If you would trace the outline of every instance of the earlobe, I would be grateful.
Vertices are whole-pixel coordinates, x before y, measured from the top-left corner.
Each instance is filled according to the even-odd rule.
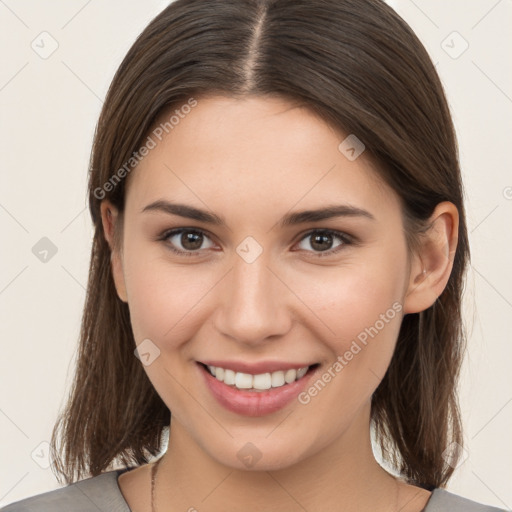
[[[454,204],[450,202],[443,202],[438,204],[429,220],[430,227],[423,236],[420,248],[414,256],[409,277],[409,283],[404,300],[404,314],[421,312],[433,305],[437,299],[441,295],[447,284],[452,270],[457,245],[459,220],[458,211]]]
[[[117,293],[120,299],[124,302],[128,302],[127,297],[124,275],[122,253],[121,248],[116,245],[114,236],[117,220],[118,222],[118,210],[109,201],[105,200],[100,205],[103,230],[105,238],[107,241],[111,251],[110,256],[112,274]]]

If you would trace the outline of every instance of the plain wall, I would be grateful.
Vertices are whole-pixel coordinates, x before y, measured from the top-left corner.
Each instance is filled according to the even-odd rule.
[[[87,277],[92,229],[86,202],[87,167],[95,123],[114,72],[138,34],[167,3],[160,1],[51,1],[12,0],[0,3],[0,39],[2,55],[0,70],[0,133],[2,148],[0,195],[1,268],[0,275],[1,347],[0,374],[0,506],[59,487],[51,469],[45,468],[52,425],[66,398],[72,376]],[[456,471],[447,489],[472,499],[504,508],[512,508],[512,444],[510,440],[512,428],[512,340],[510,322],[512,315],[512,181],[510,148],[512,117],[511,0],[398,0],[390,2],[414,29],[430,53],[445,86],[458,133],[463,174],[467,195],[467,209],[472,255],[466,294],[465,313],[470,334],[461,383],[461,400],[468,457]],[[59,46],[48,58],[42,58],[32,47],[41,53],[52,50],[53,38]],[[45,263],[36,255],[43,247],[50,251]]]

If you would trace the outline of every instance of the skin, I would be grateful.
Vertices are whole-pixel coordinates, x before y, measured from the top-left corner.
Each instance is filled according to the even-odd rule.
[[[431,493],[390,476],[375,460],[370,443],[370,399],[390,363],[403,315],[428,309],[445,288],[451,271],[457,241],[458,213],[453,203],[440,203],[431,217],[432,225],[417,254],[410,254],[406,247],[398,195],[379,178],[366,154],[350,162],[337,148],[346,135],[332,128],[307,109],[295,107],[284,99],[252,97],[241,100],[216,96],[198,99],[198,105],[158,144],[128,177],[122,247],[113,246],[113,233],[119,212],[105,199],[101,208],[105,236],[112,249],[112,269],[119,298],[128,303],[136,344],[148,338],[160,349],[160,356],[143,368],[172,414],[169,446],[159,467],[156,491],[158,510],[236,511],[242,507],[245,511],[422,511]],[[366,327],[371,326],[397,302],[402,310],[306,405],[294,400],[282,410],[261,417],[249,418],[229,412],[216,402],[198,375],[196,361],[211,359],[255,361],[268,360],[320,363],[320,376]],[[277,223],[286,213],[320,208],[328,204],[349,204],[369,211],[375,218],[341,217],[284,227]],[[150,511],[150,464],[121,475],[118,485],[133,511]],[[226,220],[223,227],[157,211],[140,212],[146,205],[160,199],[182,203],[212,212]],[[186,251],[178,236],[158,241],[160,234],[173,228],[193,228],[205,231],[204,243],[190,256],[173,254],[170,245]],[[358,242],[351,246],[333,236],[331,254],[321,257],[310,231],[323,228],[355,236]],[[248,235],[254,238],[264,251],[250,264],[235,251]],[[249,441],[256,447],[262,458],[251,468],[245,467],[236,454]]]

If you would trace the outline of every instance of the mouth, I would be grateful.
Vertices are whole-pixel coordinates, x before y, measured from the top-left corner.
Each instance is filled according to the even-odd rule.
[[[308,365],[276,363],[268,364],[248,365],[223,362],[214,365],[209,362],[198,362],[197,366],[202,374],[207,387],[215,399],[223,406],[232,412],[248,416],[260,416],[274,412],[283,408],[293,400],[306,386],[319,367],[319,362]],[[265,369],[270,371],[261,371]]]
[[[302,378],[312,369],[319,365],[316,364],[295,368],[284,369],[271,372],[267,372],[255,374],[235,371],[231,369],[219,366],[207,365],[200,363],[209,373],[219,381],[240,390],[259,392],[265,391],[290,384]]]

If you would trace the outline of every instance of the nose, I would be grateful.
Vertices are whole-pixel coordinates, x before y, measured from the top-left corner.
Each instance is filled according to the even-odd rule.
[[[237,255],[234,255],[234,263],[232,269],[223,281],[223,285],[218,289],[220,306],[215,310],[214,325],[220,333],[240,343],[247,344],[261,344],[285,334],[291,329],[292,321],[292,316],[286,305],[286,288],[269,268],[267,259],[262,255],[255,261],[249,263]]]

